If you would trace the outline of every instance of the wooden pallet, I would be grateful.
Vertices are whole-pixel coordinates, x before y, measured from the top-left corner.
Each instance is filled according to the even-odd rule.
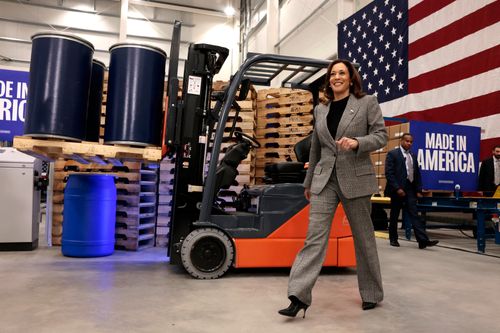
[[[256,128],[267,128],[271,124],[278,124],[281,126],[309,125],[312,125],[313,121],[313,114],[308,114],[306,115],[294,115],[286,116],[272,117],[258,118],[257,124]]]
[[[158,213],[157,220],[157,226],[169,226],[171,221],[171,212],[169,211],[165,213]],[[160,207],[158,210],[160,211]],[[158,206],[161,207],[161,206],[162,205]]]
[[[136,182],[130,183],[118,182],[115,184],[119,193],[127,194],[138,193],[141,191],[141,187],[144,187],[143,182]],[[62,182],[54,182],[53,187],[54,195],[56,195],[56,193],[60,193],[64,191],[66,183],[61,181]],[[55,200],[54,203],[58,203]],[[154,187],[154,183],[152,186]]]
[[[286,88],[270,88],[268,89],[262,89],[257,92],[257,101],[263,101],[274,98],[287,97],[301,95],[307,95],[312,97],[312,93],[306,90]]]
[[[171,195],[171,194],[173,190],[173,179],[170,180],[162,181],[159,183],[158,189],[158,193],[161,195]]]
[[[115,235],[123,236],[125,236],[121,238],[137,238],[144,235],[154,235],[156,226],[154,222],[152,223],[142,224],[135,227],[130,227],[127,225],[118,225],[115,229]]]
[[[70,170],[84,172],[111,172],[116,166],[109,164],[101,164],[95,163],[83,164],[73,160],[58,159],[54,165],[54,171],[63,171]],[[120,165],[120,169],[131,171],[137,171],[141,169],[142,163],[140,162],[125,161],[121,167]]]
[[[254,122],[256,118],[256,116],[252,109],[252,112],[248,112],[248,111],[241,112],[241,111],[238,113],[237,122]],[[236,114],[235,112],[231,112],[228,117],[228,122],[232,122],[236,116]]]
[[[169,194],[159,194],[158,199],[158,204],[170,204],[172,201],[173,197],[171,193],[167,193]]]
[[[231,82],[229,81],[223,81],[217,80],[219,81],[214,81],[212,85],[212,91],[217,92],[219,92],[224,90],[228,87]],[[249,91],[247,96],[247,100],[255,100],[257,97],[257,92],[252,84],[251,86],[250,84]],[[238,96],[240,91],[238,88],[236,95],[237,96]]]
[[[240,109],[239,114],[246,113],[254,113],[254,112],[256,108],[256,102],[253,100],[246,100],[242,101],[237,101],[237,102],[240,107]],[[237,111],[234,107],[229,110],[229,116],[234,115],[235,115]],[[215,108],[216,104],[216,101],[211,101],[211,109]]]
[[[116,183],[117,192],[123,194],[137,194],[141,192],[141,182],[137,182],[135,183]]]
[[[154,162],[159,162],[162,158],[161,148],[153,147],[141,148],[125,146],[109,145],[105,145],[89,142],[74,142],[36,139],[25,136],[15,136],[13,146],[19,150],[25,153],[48,162],[52,162],[59,158],[64,158],[74,160],[84,164],[96,163],[99,164],[106,164],[110,163],[119,166],[123,166],[121,160],[142,160]]]
[[[137,173],[117,172],[110,172],[108,173],[101,173],[104,175],[108,175],[116,177],[118,182],[122,181],[127,183],[134,182],[139,182],[141,176]],[[65,181],[70,175],[75,174],[86,174],[81,172],[67,171],[69,172],[58,172],[54,173],[54,181]]]
[[[156,230],[157,235],[168,235],[170,231],[170,227],[168,226],[160,226],[162,227],[157,227]]]
[[[62,236],[56,236],[52,235],[51,240],[53,246],[61,246],[62,242]]]
[[[125,216],[122,214],[118,213],[116,219],[116,224],[119,226],[125,226],[128,228],[139,228],[141,225],[155,223],[156,219],[156,213],[152,212],[154,213],[146,213],[133,215]]]
[[[267,148],[269,147],[282,148],[288,148],[292,147],[293,148],[296,144],[304,139],[304,137],[302,136],[290,136],[292,137],[280,138],[263,138],[258,140],[261,144],[263,146]]]
[[[296,136],[302,136],[304,137],[312,133],[313,128],[310,124],[306,126],[299,126],[279,127],[275,128],[257,129],[255,133],[257,138],[271,138],[269,137],[282,138]]]
[[[166,235],[157,235],[155,241],[155,246],[158,247],[167,248],[169,244],[169,236],[168,234]]]
[[[169,204],[161,204],[159,205],[158,206],[158,214],[170,214],[172,210],[172,206]]]
[[[156,192],[141,192],[137,194],[118,194],[117,197],[117,202],[127,206],[136,206],[140,204],[141,203],[152,202],[152,203],[156,202]]]
[[[136,251],[141,250],[145,248],[153,247],[155,242],[154,241],[155,239],[154,234],[148,234],[146,235],[142,235],[137,238],[115,238],[115,249],[119,250],[123,250]]]
[[[300,105],[300,104],[279,107],[275,107],[271,105],[257,109],[257,114],[258,118],[275,117],[282,116],[299,115],[303,115],[312,114],[313,110],[313,104],[308,104]]]
[[[154,213],[156,205],[156,203],[155,202],[139,203],[138,205],[130,206],[123,204],[119,202],[118,201],[116,211],[117,209],[117,216],[138,216],[143,213]]]
[[[235,130],[239,128],[239,129],[248,130],[252,130],[254,129],[256,125],[254,121],[250,121],[248,122],[237,122],[235,125]],[[230,130],[232,127],[233,123],[230,121],[229,121],[226,123],[225,132],[231,131]]]
[[[308,105],[312,104],[312,97],[309,93],[308,95],[304,94],[295,94],[297,95],[286,96],[275,98],[270,99],[263,101],[257,101],[257,109],[266,108],[272,108],[277,107],[290,106],[294,104]]]
[[[257,152],[257,159],[268,157],[278,157],[291,155],[295,156],[295,152],[293,148],[269,148],[265,149],[262,149]]]
[[[237,125],[236,127],[235,125],[234,131],[236,131],[244,133],[252,137],[253,136],[255,135],[254,127],[248,128],[241,127]],[[231,130],[231,127],[226,127],[224,130],[224,136],[227,137],[228,137]]]

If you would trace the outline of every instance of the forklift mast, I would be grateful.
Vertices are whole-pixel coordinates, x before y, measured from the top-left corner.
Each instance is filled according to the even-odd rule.
[[[202,199],[205,167],[209,143],[215,121],[210,110],[211,89],[214,75],[218,73],[229,53],[228,49],[222,47],[206,44],[194,44],[189,47],[188,57],[184,71],[182,103],[178,103],[175,114],[169,113],[169,119],[175,118],[175,129],[171,130],[169,141],[176,155],[175,162],[175,171],[172,208],[172,228],[170,233],[169,254],[172,264],[179,264],[178,245],[190,231],[191,223],[197,220],[199,215],[199,204]]]

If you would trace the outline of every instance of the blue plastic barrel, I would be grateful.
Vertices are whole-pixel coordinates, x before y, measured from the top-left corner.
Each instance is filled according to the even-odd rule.
[[[140,44],[114,44],[110,49],[110,59],[104,140],[105,144],[123,144],[139,146],[160,146],[161,142],[163,93],[165,74],[166,53],[161,49],[151,46]]]
[[[62,244],[62,251],[63,255],[73,257],[98,257],[113,254],[115,239],[116,205],[117,194],[113,176],[102,174],[73,174],[69,176],[64,193],[63,227]]]
[[[79,141],[85,138],[85,127],[91,74],[92,58],[95,49],[90,42],[76,36],[59,33],[39,33],[32,36],[32,46],[27,107],[24,129],[24,134],[36,137],[58,138]]]
[[[90,86],[89,99],[86,126],[86,141],[98,142],[99,140],[101,117],[103,93],[103,88],[104,76],[106,68],[105,64],[98,60],[94,59],[92,63],[92,72]]]

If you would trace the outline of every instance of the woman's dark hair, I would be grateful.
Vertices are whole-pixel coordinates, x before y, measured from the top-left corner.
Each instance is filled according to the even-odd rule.
[[[336,59],[328,66],[327,73],[325,77],[325,85],[324,92],[325,98],[329,101],[334,100],[334,96],[333,91],[330,85],[330,74],[334,65],[339,63],[343,63],[347,67],[351,81],[352,85],[351,84],[349,90],[355,97],[360,98],[367,94],[363,91],[361,78],[358,72],[355,68],[352,63],[347,60],[343,59]]]

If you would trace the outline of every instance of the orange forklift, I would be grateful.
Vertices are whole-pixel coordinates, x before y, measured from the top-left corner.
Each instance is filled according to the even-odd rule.
[[[235,123],[239,112],[238,101],[246,98],[250,84],[269,86],[274,78],[281,77],[282,87],[310,89],[317,103],[319,86],[325,75],[329,61],[278,55],[251,54],[236,73],[223,93],[212,93],[213,76],[218,73],[229,53],[228,49],[208,44],[194,44],[190,46],[183,77],[182,99],[177,101],[178,82],[175,62],[179,51],[172,42],[171,61],[169,68],[168,104],[165,140],[169,156],[175,156],[175,175],[172,196],[172,212],[168,253],[171,264],[182,264],[188,273],[197,279],[215,279],[221,277],[231,268],[291,267],[297,253],[303,245],[307,231],[309,204],[303,194],[304,163],[308,159],[309,139],[296,145],[295,150],[301,162],[280,163],[270,167],[276,173],[296,174],[296,177],[283,177],[287,182],[245,187],[238,195],[236,202],[237,211],[225,211],[218,198],[219,191],[235,184],[238,166],[251,150],[261,146],[255,138],[234,130],[235,122],[229,139],[235,141],[227,150],[219,164],[224,132],[231,108],[236,109]],[[355,266],[354,246],[350,228],[343,209],[339,207],[333,220],[325,266]],[[210,108],[212,99],[216,101],[214,109]]]

